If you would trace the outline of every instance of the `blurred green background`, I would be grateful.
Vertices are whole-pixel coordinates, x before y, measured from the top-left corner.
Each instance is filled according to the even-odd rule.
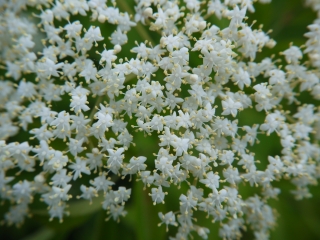
[[[104,221],[107,216],[100,206],[101,198],[95,200],[91,206],[87,201],[76,201],[75,196],[69,203],[71,215],[65,218],[61,225],[57,219],[50,222],[43,203],[36,201],[31,204],[31,210],[32,218],[27,219],[24,225],[20,227],[1,225],[0,230],[0,239],[7,240],[14,240],[18,239],[31,240],[75,239],[80,240],[120,239],[137,240],[164,240],[175,233],[175,229],[170,228],[169,234],[165,232],[165,226],[158,227],[159,220],[158,215],[159,210],[164,213],[174,209],[178,209],[178,200],[180,193],[165,189],[170,193],[165,197],[166,204],[153,206],[151,199],[148,195],[148,190],[143,191],[143,183],[134,181],[130,182],[125,179],[117,182],[117,186],[125,186],[132,189],[132,197],[126,205],[127,216],[118,223],[112,220]],[[312,23],[317,15],[309,8],[304,8],[302,0],[273,0],[271,4],[264,5],[257,3],[255,7],[257,12],[249,15],[248,25],[257,20],[256,26],[263,24],[263,31],[274,30],[270,35],[277,43],[276,47],[272,50],[266,49],[256,57],[260,60],[267,56],[278,53],[288,48],[290,42],[297,46],[303,45],[307,39],[302,36],[307,30],[307,25]],[[314,198],[296,201],[290,193],[293,188],[289,181],[283,180],[274,184],[282,190],[278,201],[274,200],[270,201],[271,206],[277,210],[278,214],[277,225],[271,234],[271,239],[303,239],[307,240],[320,239],[320,189],[316,186],[310,188]],[[134,137],[137,147],[130,150],[133,156],[143,155],[148,157],[149,163],[153,164],[153,154],[157,149],[153,141],[147,140],[141,133],[132,133]],[[256,157],[262,161],[267,161],[265,156],[279,154],[279,141],[276,137],[262,138],[260,144],[255,147]],[[122,57],[133,57],[128,53],[134,44],[133,40],[144,41],[133,28],[128,34],[129,43],[123,47]],[[203,217],[197,223],[203,222],[210,230],[209,239],[218,239],[218,224],[213,224],[205,219],[205,215],[198,214]],[[240,119],[243,123],[250,124],[263,119],[252,110],[250,117],[239,114]],[[109,34],[115,29],[111,26],[106,27],[100,24],[102,35]],[[250,188],[241,187],[241,192],[244,197],[251,195],[255,190]],[[0,209],[0,217],[8,210],[8,203],[3,203]],[[250,230],[244,232],[243,239],[253,239],[253,235]],[[211,16],[210,20],[214,24],[217,19]],[[161,37],[152,35],[155,42]],[[81,22],[85,26],[89,26],[91,22]],[[22,141],[18,136],[11,140]],[[201,239],[194,233],[194,239]],[[122,5],[120,3],[120,10],[125,11]],[[83,181],[88,182],[88,178],[84,177]],[[127,3],[132,4],[131,0]]]

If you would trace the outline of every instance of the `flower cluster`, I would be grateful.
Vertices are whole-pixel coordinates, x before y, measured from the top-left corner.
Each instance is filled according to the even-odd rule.
[[[0,198],[13,204],[4,216],[6,223],[20,225],[29,214],[29,206],[35,198],[39,198],[47,205],[50,218],[57,218],[61,221],[68,212],[67,203],[74,196],[69,192],[78,192],[77,198],[91,200],[103,195],[102,207],[114,221],[127,214],[125,206],[131,195],[131,189],[120,185],[117,180],[131,178],[142,181],[154,204],[162,204],[171,190],[180,191],[180,208],[159,214],[160,224],[177,228],[174,239],[187,239],[193,231],[206,240],[210,226],[198,226],[194,215],[197,211],[204,212],[215,222],[220,222],[219,236],[226,239],[238,239],[247,225],[252,228],[257,239],[266,239],[276,219],[273,209],[268,204],[268,199],[277,197],[281,190],[273,186],[273,181],[289,178],[296,189],[292,192],[296,199],[311,197],[307,186],[316,184],[320,174],[320,110],[316,105],[320,99],[320,19],[310,25],[304,50],[292,45],[275,58],[256,60],[259,52],[266,48],[273,48],[276,43],[264,30],[248,24],[247,12],[254,12],[253,0],[185,0],[181,1],[157,0],[135,0],[134,10],[125,1],[105,0],[27,0],[2,0],[0,4],[0,62],[1,66],[0,97]],[[279,154],[265,156],[263,163],[256,158],[255,147],[262,139],[278,139],[280,147]],[[154,141],[156,151],[150,156],[139,155],[135,139],[140,132],[149,141]],[[243,198],[239,186],[245,183],[260,190],[248,198]],[[128,50],[127,45],[137,39],[129,39],[129,34],[134,28],[143,39]],[[305,1],[316,10],[320,10],[318,1]],[[31,171],[34,179],[15,177]],[[229,22],[227,27],[220,27],[221,18]],[[302,94],[306,94],[309,102],[300,100]],[[86,181],[79,180],[87,174]],[[265,4],[269,0],[258,0]]]

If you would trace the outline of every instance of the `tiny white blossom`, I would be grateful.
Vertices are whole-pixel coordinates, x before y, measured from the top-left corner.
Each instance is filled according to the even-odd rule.
[[[166,193],[162,191],[162,187],[160,186],[157,188],[152,188],[151,190],[152,192],[153,193],[149,194],[152,198],[154,206],[157,203],[164,203],[164,198]]]

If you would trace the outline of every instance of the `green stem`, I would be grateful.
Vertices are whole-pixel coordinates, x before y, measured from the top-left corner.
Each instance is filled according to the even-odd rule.
[[[127,75],[127,76],[125,80],[125,84],[126,83],[132,80],[137,78],[138,77],[134,74],[131,74]]]
[[[100,103],[102,102],[103,96],[99,96],[97,100],[96,101],[95,105],[90,114],[89,117],[90,120],[93,120],[94,115],[97,111],[97,109]],[[89,149],[92,150],[94,148],[93,143],[93,142],[89,140]]]
[[[89,119],[93,120],[93,117],[96,112],[97,112],[97,108],[102,101],[103,96],[99,96],[97,100],[96,101],[95,105],[91,112],[89,116]]]
[[[147,40],[154,46],[155,44],[152,38],[149,34],[147,30],[145,29],[147,28],[140,23],[137,23],[137,24],[136,28],[135,28],[141,37],[142,39]],[[129,5],[127,0],[119,0],[121,1],[117,1],[117,3],[119,7],[120,8],[126,12],[130,15],[134,16],[134,11],[132,11],[132,9]]]

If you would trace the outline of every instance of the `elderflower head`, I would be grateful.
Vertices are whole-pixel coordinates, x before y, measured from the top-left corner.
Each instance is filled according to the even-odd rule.
[[[198,212],[203,212],[214,222],[220,222],[219,237],[227,239],[238,239],[249,225],[257,239],[268,239],[270,229],[276,224],[276,215],[267,200],[278,196],[282,190],[274,186],[274,180],[290,179],[295,188],[292,192],[296,199],[311,197],[308,187],[317,183],[319,172],[320,109],[317,105],[320,98],[320,62],[319,19],[310,25],[304,49],[292,45],[275,57],[257,58],[258,54],[266,48],[273,48],[276,43],[264,30],[248,24],[248,12],[255,12],[253,0],[217,0],[203,1],[135,0],[132,6],[125,1],[91,0],[55,0],[12,1],[4,0],[0,2],[0,64],[1,68],[0,95],[1,120],[0,125],[0,199],[12,205],[3,218],[7,224],[21,225],[32,210],[32,202],[38,198],[47,205],[48,218],[63,220],[68,214],[68,206],[77,201],[72,197],[91,201],[102,199],[101,208],[107,211],[108,217],[118,221],[127,214],[126,207],[133,191],[139,185],[130,180],[142,181],[150,201],[155,205],[176,201],[166,206],[167,213],[158,212],[159,226],[164,222],[167,231],[173,229],[171,239],[187,239],[194,233],[206,240],[210,234],[210,225],[202,226],[197,222]],[[263,139],[278,139],[281,148],[277,154],[268,151],[261,161],[255,158],[260,155],[255,147]],[[248,188],[259,187],[260,192],[242,197],[244,182]],[[318,14],[320,9],[318,1],[305,0]],[[309,100],[305,103],[299,94],[307,95]],[[259,0],[265,4],[271,1]],[[228,25],[221,24],[221,19]]]

